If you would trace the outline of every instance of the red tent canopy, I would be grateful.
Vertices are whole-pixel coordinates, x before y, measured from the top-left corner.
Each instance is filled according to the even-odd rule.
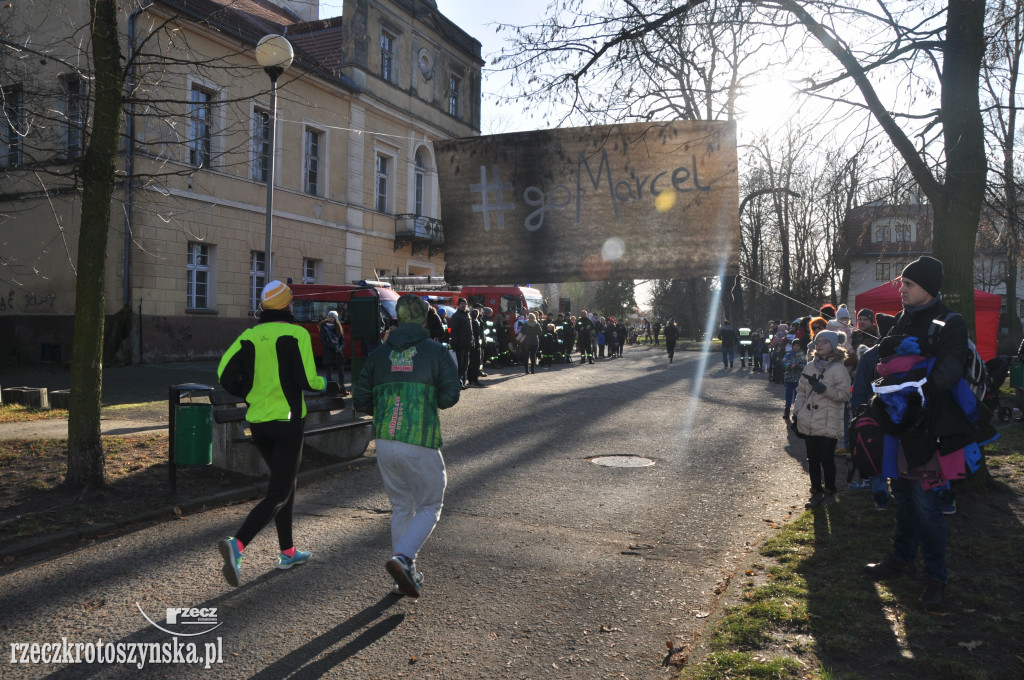
[[[975,289],[975,325],[977,336],[976,343],[978,352],[983,360],[987,361],[997,356],[997,342],[999,318],[1001,306],[1001,296]],[[855,304],[857,310],[868,308],[877,314],[879,312],[896,316],[903,308],[897,284],[887,283],[856,295]]]

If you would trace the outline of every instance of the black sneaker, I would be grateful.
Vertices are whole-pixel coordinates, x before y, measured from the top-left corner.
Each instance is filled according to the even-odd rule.
[[[392,577],[397,585],[400,593],[408,597],[417,598],[420,596],[420,585],[422,579],[417,580],[417,576],[413,562],[407,557],[403,555],[396,555],[386,562],[386,569]]]
[[[942,608],[944,599],[944,583],[930,578],[926,580],[926,585],[922,594],[919,598],[919,604],[928,611],[938,610]]]
[[[809,509],[813,509],[818,507],[822,505],[825,499],[825,495],[820,492],[813,492],[809,501],[805,503],[805,508]]]

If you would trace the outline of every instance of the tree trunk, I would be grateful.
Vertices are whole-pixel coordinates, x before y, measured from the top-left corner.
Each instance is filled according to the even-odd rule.
[[[964,315],[972,335],[975,329],[974,306],[974,255],[981,208],[984,198],[987,170],[984,143],[984,129],[979,97],[979,78],[985,46],[984,28],[985,3],[974,0],[949,0],[941,80],[941,103],[946,164],[946,176],[937,200],[932,196],[934,209],[933,248],[935,255],[944,265],[943,296],[950,307]]]
[[[77,270],[68,433],[68,468],[66,483],[71,486],[97,487],[106,484],[100,426],[103,337],[104,330],[106,253],[120,124],[123,77],[120,60],[116,1],[112,0],[90,0],[92,27],[92,66],[95,79],[95,98],[89,143],[82,162],[82,208],[77,257]]]

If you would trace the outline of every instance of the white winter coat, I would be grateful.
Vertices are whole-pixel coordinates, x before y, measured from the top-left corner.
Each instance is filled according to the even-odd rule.
[[[850,399],[851,377],[843,362],[847,355],[841,346],[832,352],[825,360],[816,358],[808,362],[803,371],[798,386],[794,409],[798,429],[802,434],[839,439],[844,435],[844,406]],[[825,392],[819,394],[813,391],[805,375],[811,375],[825,383]]]

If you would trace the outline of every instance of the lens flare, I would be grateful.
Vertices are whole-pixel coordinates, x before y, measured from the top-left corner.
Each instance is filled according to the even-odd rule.
[[[667,212],[673,208],[676,202],[677,198],[676,192],[672,190],[662,190],[656,197],[654,203],[655,208],[659,213],[663,213]]]
[[[620,237],[610,237],[603,245],[601,251],[602,258],[606,261],[616,261],[622,258],[625,252],[625,243]]]

